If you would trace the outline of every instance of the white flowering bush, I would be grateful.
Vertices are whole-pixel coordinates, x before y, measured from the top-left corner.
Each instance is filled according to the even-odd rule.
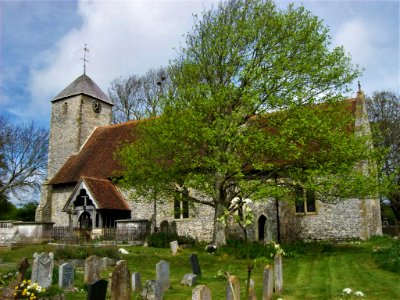
[[[17,275],[20,273],[17,271],[9,271],[4,274],[0,273],[0,285],[5,286],[6,286],[13,280],[17,278]]]
[[[38,283],[32,283],[31,280],[23,280],[19,285],[15,286],[15,288],[14,295],[15,299],[27,299],[31,300],[38,299],[41,295],[43,293],[47,290],[46,289],[41,287]]]

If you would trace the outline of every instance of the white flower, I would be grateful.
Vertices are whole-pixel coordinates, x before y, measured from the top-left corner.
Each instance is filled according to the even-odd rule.
[[[351,295],[352,291],[350,288],[346,288],[344,289],[343,289],[342,293],[345,294],[349,295],[350,293]]]
[[[251,204],[252,204],[252,200],[247,198],[246,200],[245,198],[243,202],[248,205]]]
[[[354,292],[354,295],[358,297],[364,297],[365,296],[363,292],[361,291],[358,291]]]

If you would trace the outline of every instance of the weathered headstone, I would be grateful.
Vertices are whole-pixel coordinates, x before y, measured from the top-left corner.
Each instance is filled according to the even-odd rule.
[[[170,278],[169,263],[163,260],[162,260],[156,264],[156,278],[161,284],[163,292],[169,289],[170,287]]]
[[[161,283],[157,280],[146,280],[145,286],[144,287],[142,291],[142,296],[144,299],[153,300],[162,300],[163,298],[163,292]]]
[[[249,285],[248,298],[247,300],[257,300],[255,289],[255,283],[253,279],[250,279]],[[247,280],[246,282],[246,287],[247,285]]]
[[[92,283],[101,279],[101,272],[103,269],[103,262],[102,258],[93,255],[86,258],[85,263],[84,283],[88,284]]]
[[[37,283],[42,287],[47,289],[51,286],[52,282],[52,276],[54,265],[54,256],[52,252],[48,253],[40,253],[42,254],[34,253],[34,259],[32,267],[31,281]]]
[[[182,286],[183,285],[190,286],[194,286],[196,283],[197,279],[197,275],[196,275],[192,273],[186,273],[181,281]]]
[[[228,277],[228,280],[226,288],[226,300],[240,300],[240,284],[239,279],[235,276],[232,275]]]
[[[269,300],[273,299],[273,287],[274,283],[273,270],[271,265],[266,265],[268,266],[265,266],[263,274],[263,300]]]
[[[201,274],[201,270],[197,254],[196,253],[192,253],[189,258],[192,269],[192,273],[197,275],[200,276]]]
[[[192,300],[212,300],[211,291],[209,287],[205,285],[199,285],[197,286],[192,291]]]
[[[170,248],[173,255],[177,254],[179,247],[178,243],[177,241],[174,241],[170,242]]]
[[[139,272],[134,272],[132,275],[132,290],[133,292],[137,292],[141,290],[142,288],[141,280],[141,276]]]
[[[106,298],[107,287],[108,283],[106,280],[102,279],[101,279],[89,284],[88,285],[88,289],[87,300],[105,300]]]
[[[275,293],[280,294],[282,293],[283,281],[282,259],[282,256],[279,254],[276,254],[274,258],[274,262],[275,288]]]
[[[59,279],[58,284],[61,289],[70,288],[72,288],[74,283],[74,268],[72,264],[66,263],[64,263],[60,265],[59,270]]]
[[[123,260],[118,261],[114,270],[112,274],[111,289],[111,300],[131,300],[131,293],[132,289],[131,282],[131,274],[128,268],[127,261]]]

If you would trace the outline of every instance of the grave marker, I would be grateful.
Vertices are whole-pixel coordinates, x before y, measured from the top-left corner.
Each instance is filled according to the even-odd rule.
[[[89,284],[88,285],[88,289],[87,300],[105,300],[106,298],[107,287],[108,283],[106,280],[102,279],[101,279]]]
[[[144,299],[155,300],[162,300],[163,298],[163,292],[161,283],[157,280],[146,280],[145,287],[143,288],[142,295]]]
[[[33,262],[32,269],[31,281],[35,283],[46,289],[50,287],[52,283],[52,276],[54,265],[54,256],[52,252],[48,253],[40,253],[42,254],[35,253]]]
[[[174,241],[170,242],[170,248],[173,255],[177,254],[179,247],[178,243],[177,241]]]
[[[263,300],[271,300],[273,297],[273,289],[274,281],[273,270],[271,265],[266,265],[268,266],[265,266],[263,274]]]
[[[94,255],[93,255],[86,258],[85,263],[84,283],[88,284],[92,283],[101,279],[101,272],[103,268],[103,259]]]
[[[192,300],[212,300],[211,291],[209,287],[205,285],[199,285],[197,286],[192,291]]]
[[[141,276],[139,272],[134,272],[132,275],[132,288],[133,292],[138,292],[142,289],[141,280]]]
[[[282,293],[283,281],[282,261],[282,257],[281,254],[276,254],[274,258],[274,265],[275,283],[275,293],[280,294]]]
[[[59,268],[59,280],[58,282],[59,288],[63,289],[68,288],[72,288],[74,283],[74,268],[72,265],[72,264],[67,263],[63,263]]]
[[[170,278],[169,263],[163,260],[161,260],[156,266],[156,278],[160,283],[162,287],[162,290],[163,292],[169,289],[170,287]]]
[[[228,277],[228,280],[226,288],[226,300],[240,300],[240,284],[239,279],[235,276],[232,275]]]
[[[128,268],[127,261],[123,260],[118,261],[114,270],[112,274],[111,289],[111,300],[131,300],[131,293],[132,289],[131,282],[131,274]]]
[[[192,253],[189,258],[191,265],[192,269],[192,273],[196,275],[201,276],[201,270],[197,254],[196,253]]]
[[[196,283],[197,279],[197,275],[196,275],[192,273],[186,273],[181,281],[182,286],[183,285],[190,286],[194,286]]]

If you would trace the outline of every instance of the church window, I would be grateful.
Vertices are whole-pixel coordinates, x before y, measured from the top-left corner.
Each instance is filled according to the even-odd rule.
[[[174,218],[177,219],[185,219],[189,218],[189,202],[187,198],[184,195],[180,194],[176,194],[174,198]]]
[[[295,189],[295,207],[296,213],[302,214],[312,213],[316,213],[316,202],[315,191],[309,190],[305,190],[298,186]]]

